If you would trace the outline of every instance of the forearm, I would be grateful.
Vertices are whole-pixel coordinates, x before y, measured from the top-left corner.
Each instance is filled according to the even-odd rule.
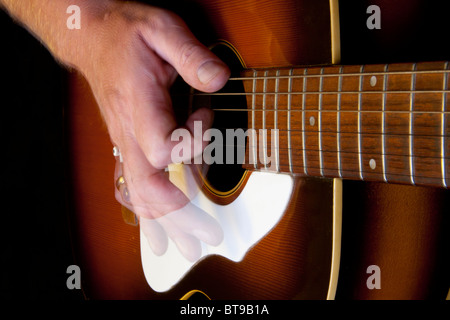
[[[0,0],[0,5],[16,20],[26,28],[47,47],[57,60],[66,65],[79,68],[83,62],[84,56],[80,52],[81,48],[91,45],[88,41],[95,33],[97,26],[97,21],[100,21],[105,13],[110,0],[13,0]],[[77,5],[80,9],[80,29],[68,29],[67,22],[72,13],[67,13],[67,8],[71,5]]]

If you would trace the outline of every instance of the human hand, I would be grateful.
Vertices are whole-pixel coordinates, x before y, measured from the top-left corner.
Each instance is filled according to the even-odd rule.
[[[116,199],[122,204],[133,210],[138,216],[145,230],[154,230],[146,233],[150,239],[160,239],[156,234],[165,234],[173,239],[177,238],[177,246],[188,248],[198,248],[197,240],[206,241],[214,245],[221,236],[215,223],[199,223],[199,227],[206,229],[213,225],[212,229],[201,232],[184,232],[183,236],[173,230],[181,230],[180,223],[171,224],[159,221],[164,230],[147,226],[156,224],[143,222],[162,218],[170,213],[177,212],[178,222],[185,221],[185,229],[194,230],[192,221],[200,221],[204,214],[189,205],[189,196],[171,182],[165,169],[171,162],[171,152],[173,147],[181,142],[171,140],[171,134],[177,127],[171,104],[169,89],[178,74],[190,85],[199,91],[212,92],[222,88],[229,76],[229,70],[225,65],[195,38],[181,19],[172,13],[161,9],[135,3],[112,1],[106,8],[102,21],[91,25],[93,32],[91,39],[77,64],[89,83],[105,121],[113,144],[120,150],[123,162],[117,162],[116,173],[120,171],[125,182],[120,192],[116,192]],[[203,130],[209,129],[212,122],[212,112],[207,109],[200,109],[190,115],[184,126],[192,133],[195,121],[202,121]],[[155,241],[161,244],[152,246],[160,255],[164,250],[164,240]],[[193,135],[190,146],[192,158],[196,156]],[[198,254],[186,253],[190,260]],[[204,147],[205,141],[199,141]],[[186,212],[184,216],[179,212]]]

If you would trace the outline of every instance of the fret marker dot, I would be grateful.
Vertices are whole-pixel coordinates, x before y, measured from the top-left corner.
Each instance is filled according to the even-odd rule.
[[[377,78],[374,76],[373,75],[370,79],[370,84],[373,88],[375,86],[377,82]]]
[[[311,116],[309,120],[310,126],[314,126],[315,122],[315,120],[314,116]]]
[[[376,161],[373,159],[372,158],[369,162],[369,165],[372,170],[374,170],[376,167]]]

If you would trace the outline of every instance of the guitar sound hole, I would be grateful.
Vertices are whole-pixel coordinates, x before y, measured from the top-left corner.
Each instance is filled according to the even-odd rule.
[[[220,131],[222,139],[221,147],[218,147],[218,142],[215,143],[211,153],[213,163],[209,165],[205,178],[209,185],[210,189],[224,193],[232,190],[239,184],[245,172],[242,166],[245,156],[245,150],[248,138],[242,142],[235,138],[234,141],[226,141],[227,132],[234,132],[238,129],[242,129],[246,133],[248,123],[246,111],[241,111],[247,109],[247,103],[245,95],[221,95],[223,93],[243,93],[244,89],[242,81],[228,81],[224,88],[218,92],[219,95],[211,94],[202,95],[204,94],[196,95],[200,92],[191,89],[179,78],[172,87],[172,100],[178,123],[184,124],[189,114],[199,108],[206,107],[215,110],[212,128]],[[242,64],[232,49],[225,45],[217,45],[211,50],[228,65],[231,71],[231,77],[240,77],[240,72],[242,69]],[[230,152],[233,152],[234,157],[233,161],[227,161],[227,156],[231,159]],[[222,152],[219,158],[216,152]],[[214,143],[214,137],[210,143]],[[240,159],[237,155],[241,155]],[[188,97],[192,99],[189,101]]]
[[[214,110],[214,120],[212,128],[220,130],[222,139],[222,148],[212,148],[211,156],[219,161],[215,161],[210,165],[206,175],[206,179],[211,187],[216,190],[222,192],[227,192],[233,189],[240,182],[245,171],[242,166],[245,156],[245,149],[247,142],[247,137],[243,142],[236,138],[227,139],[227,128],[229,133],[235,133],[237,129],[241,129],[246,132],[248,123],[247,120],[247,112],[241,110],[246,110],[247,106],[246,97],[243,95],[211,95],[209,96],[196,96],[193,102],[193,108],[207,105]],[[211,50],[228,65],[231,70],[231,77],[239,77],[242,66],[240,61],[232,49],[225,45],[217,45]],[[228,81],[226,85],[217,93],[244,93],[243,83],[240,81]],[[214,151],[223,152],[218,158]],[[214,143],[213,139],[210,143]],[[222,160],[223,163],[218,163]]]

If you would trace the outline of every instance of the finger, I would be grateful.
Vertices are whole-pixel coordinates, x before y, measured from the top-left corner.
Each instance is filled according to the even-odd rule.
[[[130,139],[121,147],[124,161],[123,166],[124,174],[129,192],[130,196],[130,200],[135,210],[135,213],[142,217],[151,219],[159,217],[179,209],[186,205],[189,201],[182,191],[170,182],[168,175],[165,171],[156,169],[150,165],[140,147],[134,140]]]
[[[192,201],[197,195],[201,192],[205,182],[204,178],[206,174],[206,170],[204,165],[194,165],[176,164],[172,164],[168,166],[169,178],[171,182],[185,194],[188,199]]]
[[[202,253],[202,249],[201,244],[198,238],[185,232],[175,224],[172,218],[170,216],[172,215],[167,215],[156,220],[161,226],[162,226],[169,238],[173,241],[177,248],[180,253],[187,259],[192,262],[194,262],[200,258]]]
[[[187,259],[191,262],[196,262],[201,257],[202,251],[201,245],[200,241],[196,238],[188,234],[177,234],[177,236],[170,237],[174,242],[181,254]]]
[[[201,154],[207,143],[203,141],[203,134],[212,124],[213,112],[206,108],[199,109],[189,116],[185,125],[188,131],[188,138],[180,142],[173,139],[174,130],[180,126],[175,119],[168,87],[173,83],[175,71],[170,65],[142,44],[144,48],[140,52],[139,64],[146,66],[146,73],[137,72],[133,73],[137,78],[134,93],[130,96],[130,101],[118,109],[132,108],[133,133],[149,162],[157,169],[162,169],[173,162],[172,155],[173,148],[181,143],[180,147],[184,150],[190,150],[182,160],[186,162]],[[201,128],[196,136],[194,129],[196,121],[200,124]],[[205,51],[210,54],[209,50]]]
[[[153,23],[151,27],[144,28],[142,31],[143,38],[149,47],[157,53],[161,57],[173,66],[188,84],[199,90],[207,92],[211,92],[219,90],[226,82],[230,75],[229,68],[215,55],[196,39],[184,22],[177,16],[164,10]]]
[[[183,232],[191,235],[208,244],[215,246],[219,245],[223,240],[223,231],[219,223],[205,211],[190,202],[181,209],[174,212],[166,216],[165,219],[171,221],[174,229],[182,230]]]
[[[140,226],[141,230],[145,236],[150,247],[156,256],[160,256],[164,254],[167,250],[168,246],[168,239],[167,235],[162,227],[156,220],[143,218],[141,216],[140,221]]]
[[[197,110],[189,116],[184,128],[178,128],[171,106],[171,100],[166,87],[156,85],[151,88],[147,88],[148,92],[140,101],[135,101],[134,106],[133,120],[136,139],[143,151],[146,157],[153,167],[160,169],[166,168],[168,164],[175,162],[173,158],[173,154],[175,146],[184,151],[181,161],[191,163],[191,159],[201,155],[203,150],[209,141],[203,139],[204,133],[212,125],[213,117],[213,113],[210,109],[202,108]],[[182,137],[176,136],[182,131]]]

